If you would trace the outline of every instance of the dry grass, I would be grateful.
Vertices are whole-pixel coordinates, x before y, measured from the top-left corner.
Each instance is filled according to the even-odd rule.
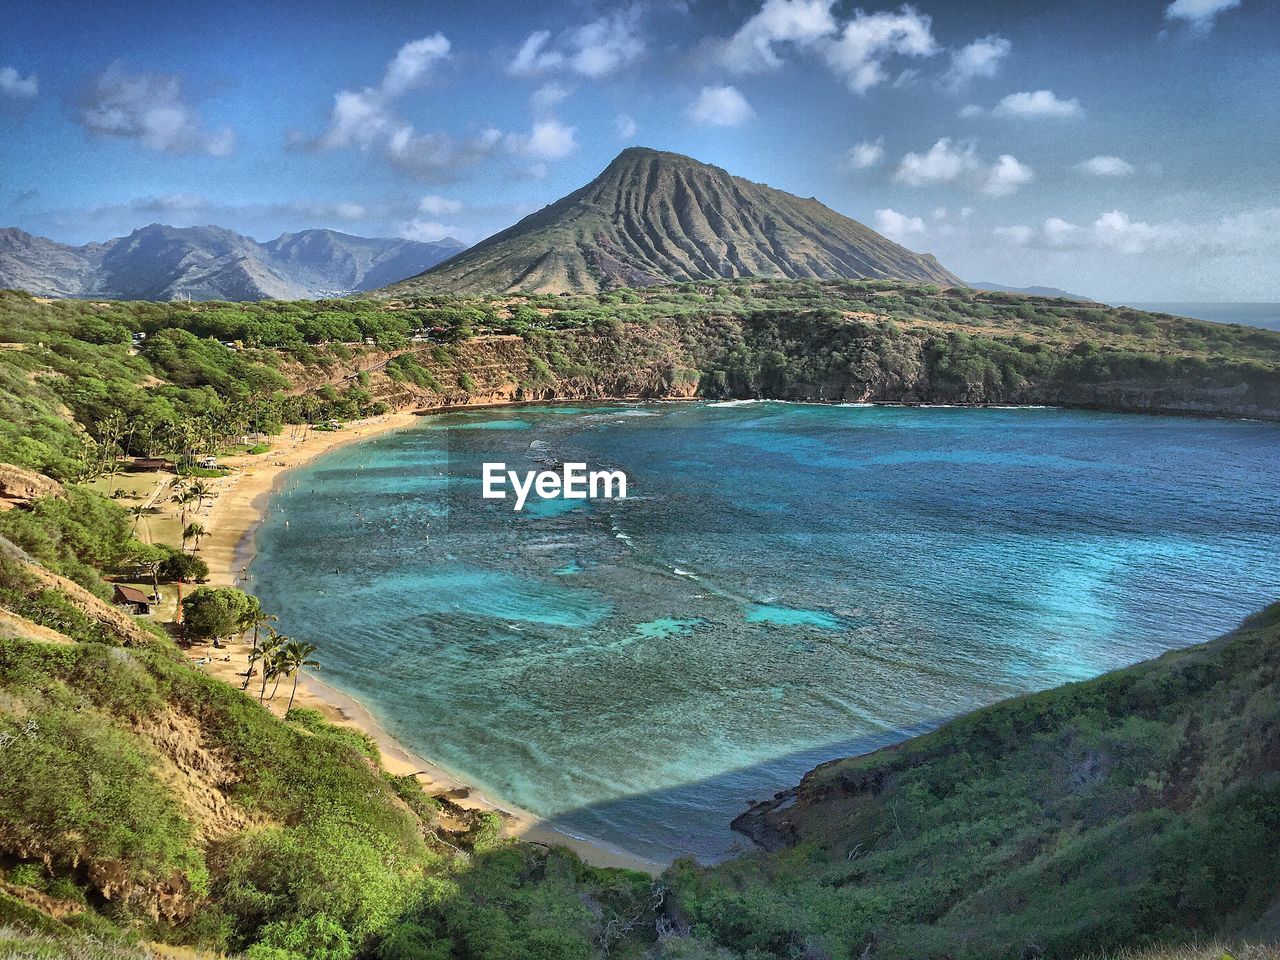
[[[1211,943],[1126,949],[1090,959],[1092,960],[1280,960],[1280,945],[1244,944],[1233,944],[1215,941]]]

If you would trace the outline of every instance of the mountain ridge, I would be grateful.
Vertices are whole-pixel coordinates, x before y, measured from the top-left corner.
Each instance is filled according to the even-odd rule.
[[[818,202],[732,175],[723,169],[682,155],[633,146],[621,152],[593,181],[424,273],[384,290],[387,295],[421,292],[507,292],[518,289],[542,293],[592,292],[619,287],[641,287],[676,281],[720,279],[740,276],[806,278],[888,278],[963,285],[931,255],[914,253]]]
[[[216,225],[177,228],[154,222],[123,237],[76,246],[57,242],[13,227],[0,228],[0,286],[21,289],[42,296],[166,301],[179,299],[246,301],[269,299],[313,299],[367,291],[422,271],[463,248],[453,237],[430,243],[396,238],[366,238],[322,228],[286,233],[265,243]]]

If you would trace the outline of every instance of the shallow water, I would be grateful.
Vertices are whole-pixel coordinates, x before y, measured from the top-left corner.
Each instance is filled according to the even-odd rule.
[[[362,699],[396,737],[488,793],[546,817],[563,830],[662,861],[684,853],[715,860],[738,844],[726,824],[750,802],[791,784],[818,762],[887,744],[980,704],[1101,672],[1219,634],[1280,593],[1280,427],[1271,424],[1116,415],[1044,409],[965,410],[751,403],[522,408],[431,416],[419,427],[340,449],[286,476],[258,536],[253,585],[286,632],[319,644],[324,678]],[[569,460],[628,471],[627,501],[533,501],[524,514],[480,497],[481,462],[502,461],[523,472]]]

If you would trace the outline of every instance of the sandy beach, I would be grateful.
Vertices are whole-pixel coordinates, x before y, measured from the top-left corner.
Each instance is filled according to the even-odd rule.
[[[272,449],[263,454],[232,456],[219,460],[233,471],[227,476],[209,482],[214,493],[197,518],[209,531],[199,546],[199,555],[209,564],[211,585],[244,586],[245,573],[253,555],[253,541],[271,495],[285,473],[336,447],[413,425],[420,415],[413,413],[393,413],[346,425],[341,430],[286,433],[272,440]],[[384,766],[394,775],[415,775],[432,795],[448,794],[450,801],[464,808],[496,811],[503,817],[507,834],[537,843],[568,847],[592,865],[628,868],[656,875],[666,866],[556,831],[528,812],[491,801],[427,759],[416,754],[395,740],[360,701],[304,672],[293,705],[319,710],[333,723],[360,729],[374,738],[382,752]],[[238,687],[242,686],[252,642],[238,639],[216,650],[201,647],[192,652],[193,659],[205,659],[202,669]],[[283,714],[288,697],[280,696],[264,704],[276,714]]]

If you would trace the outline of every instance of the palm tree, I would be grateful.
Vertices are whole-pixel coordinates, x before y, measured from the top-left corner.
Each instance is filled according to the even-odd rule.
[[[311,667],[319,667],[319,662],[308,658],[318,649],[315,645],[303,641],[291,640],[284,646],[279,655],[280,663],[279,672],[286,676],[292,676],[293,682],[290,697],[285,711],[286,715],[291,709],[296,693],[299,672],[302,668]]]
[[[207,529],[201,524],[197,522],[192,522],[184,528],[182,541],[184,550],[187,539],[194,539],[195,543],[195,550],[199,549],[200,540],[207,534]]]
[[[259,645],[259,632],[260,628],[278,620],[277,616],[265,613],[260,607],[248,616],[245,627],[252,626],[253,630],[252,648],[249,656],[251,665],[258,659]],[[249,678],[247,673],[243,689],[247,689]]]
[[[212,489],[210,485],[200,480],[193,482],[190,488],[191,492],[197,500],[197,509],[202,509],[206,499],[212,496]]]
[[[190,504],[196,500],[196,494],[189,488],[184,487],[174,496],[174,501],[180,508],[180,522],[185,525]]]
[[[278,633],[272,628],[268,628],[268,636],[262,640],[251,658],[262,661],[263,666],[259,696],[259,703],[264,701],[266,683],[274,674],[277,651],[290,639]]]
[[[133,518],[133,524],[131,533],[136,536],[139,523],[141,519],[145,516],[148,511],[147,505],[143,504],[138,504],[129,508],[129,513]]]

